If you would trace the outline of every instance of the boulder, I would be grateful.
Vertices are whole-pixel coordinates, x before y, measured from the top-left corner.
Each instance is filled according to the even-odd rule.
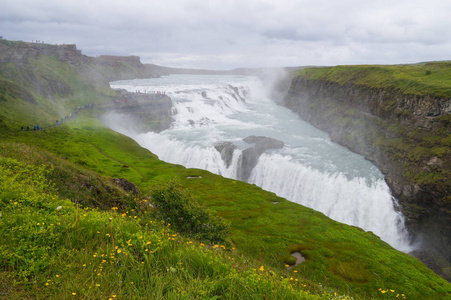
[[[242,140],[249,144],[252,144],[252,146],[244,150],[242,154],[241,168],[239,176],[239,180],[246,181],[248,180],[253,169],[257,164],[259,157],[266,151],[270,149],[279,149],[284,147],[284,143],[280,141],[268,137],[260,136],[248,136]]]

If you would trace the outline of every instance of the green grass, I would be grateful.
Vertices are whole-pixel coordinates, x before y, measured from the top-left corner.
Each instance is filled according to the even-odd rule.
[[[52,192],[52,186],[45,178],[52,169],[48,166],[33,166],[11,159],[0,157],[0,170],[2,205],[0,221],[0,266],[8,273],[1,273],[11,285],[0,292],[13,299],[24,296],[39,299],[66,299],[71,298],[104,299],[114,298],[121,299],[139,298],[146,299],[210,299],[263,298],[267,295],[272,298],[293,299],[329,299],[332,295],[324,288],[310,284],[295,273],[291,274],[269,269],[256,260],[250,260],[244,257],[234,248],[218,244],[207,244],[181,236],[168,223],[155,221],[148,206],[121,213],[117,210],[103,211],[87,207],[76,206],[69,200],[60,198]],[[314,294],[309,291],[315,289]]]
[[[428,62],[428,63],[404,65],[366,65],[344,66],[313,68],[306,68],[298,72],[297,74],[311,80],[323,79],[343,85],[348,84],[362,85],[372,88],[385,88],[394,89],[406,94],[412,94],[421,96],[428,95],[449,98],[451,97],[451,62]]]
[[[152,193],[156,186],[164,185],[171,180],[175,180],[204,206],[229,222],[231,226],[229,243],[238,249],[241,255],[252,261],[261,259],[261,263],[275,272],[285,272],[284,261],[294,248],[308,259],[295,269],[310,289],[315,289],[318,284],[338,290],[342,293],[364,299],[384,296],[378,289],[399,291],[412,297],[442,298],[451,292],[450,284],[437,276],[416,259],[395,250],[372,234],[331,220],[322,214],[280,198],[255,186],[221,177],[202,170],[190,169],[162,162],[155,156],[128,138],[105,128],[95,119],[81,117],[69,123],[40,132],[21,132],[13,137],[9,137],[10,142],[1,144],[0,155],[22,160],[31,165],[54,165],[47,177],[56,186],[55,191],[59,191],[64,183],[57,180],[65,169],[66,191],[60,195],[69,195],[72,201],[83,198],[85,191],[76,192],[77,186],[70,184],[81,177],[91,177],[92,186],[109,186],[108,177],[124,178],[136,184],[145,196]],[[126,208],[130,203],[130,198],[117,191],[109,205],[107,200],[86,202],[87,207],[99,206],[105,209],[112,206]],[[196,179],[186,179],[190,176],[202,176]],[[99,200],[104,198],[100,192]]]

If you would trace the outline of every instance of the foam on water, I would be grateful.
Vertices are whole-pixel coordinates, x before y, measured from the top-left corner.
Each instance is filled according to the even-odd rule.
[[[409,243],[403,217],[396,209],[396,200],[393,199],[380,171],[367,160],[330,141],[326,133],[318,130],[300,119],[289,110],[276,104],[264,95],[265,89],[256,77],[182,75],[172,75],[161,78],[114,82],[111,87],[143,92],[162,91],[172,98],[174,121],[171,128],[160,133],[133,134],[117,124],[111,124],[112,129],[125,133],[165,161],[195,168],[201,168],[223,176],[236,179],[239,173],[242,151],[250,146],[241,140],[250,135],[266,136],[283,141],[285,145],[284,149],[271,150],[261,155],[248,181],[289,200],[315,209],[340,222],[360,227],[368,231],[372,231],[394,247],[405,252],[413,250]],[[229,166],[215,148],[218,143],[231,142],[236,146]]]

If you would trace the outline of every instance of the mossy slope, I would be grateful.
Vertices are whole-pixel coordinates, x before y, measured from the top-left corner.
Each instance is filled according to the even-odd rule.
[[[67,164],[67,168],[54,168],[73,170],[69,173],[77,179],[78,167],[74,169],[73,164],[84,167],[84,175],[93,172],[113,177],[124,178],[136,184],[143,191],[148,191],[156,184],[163,184],[169,180],[175,180],[197,197],[199,201],[231,223],[231,240],[242,252],[254,258],[261,257],[264,264],[279,270],[285,269],[284,260],[290,252],[299,251],[307,258],[306,262],[296,267],[296,271],[310,281],[319,283],[331,287],[336,287],[348,294],[369,297],[382,296],[378,289],[392,289],[412,296],[438,298],[445,297],[451,290],[451,286],[445,281],[429,270],[418,260],[392,248],[377,237],[360,229],[333,221],[322,214],[280,198],[255,186],[224,178],[202,170],[190,169],[165,163],[160,160],[125,136],[112,132],[93,119],[80,118],[66,125],[52,128],[41,132],[24,132],[10,138],[12,144],[6,144],[1,150],[1,155],[19,158],[28,150],[16,151],[17,147],[25,149],[34,149],[33,153],[49,153],[38,149],[43,148],[59,156],[67,157],[66,161],[49,154],[35,155],[24,159],[30,163]],[[17,146],[17,142],[35,146]],[[110,205],[117,205],[118,201],[112,201]],[[54,175],[48,177],[55,181]],[[187,179],[192,176],[201,178]]]
[[[437,97],[451,98],[451,62],[447,61],[443,62],[430,62],[418,64],[398,65],[366,65],[344,66],[313,68],[305,68],[296,74],[310,80],[325,80],[337,83],[341,85],[350,84],[366,86],[371,88],[394,89],[398,90],[405,94],[418,95],[422,96],[429,95],[433,95]]]

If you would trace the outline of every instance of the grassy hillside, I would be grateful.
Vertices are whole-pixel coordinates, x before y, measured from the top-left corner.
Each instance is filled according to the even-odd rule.
[[[322,79],[341,84],[345,84],[350,83],[358,85],[362,85],[374,88],[394,88],[406,94],[412,94],[421,96],[428,95],[433,95],[439,97],[451,98],[451,62],[428,62],[428,63],[401,65],[366,65],[308,68],[298,71],[298,74],[308,79],[315,80]]]
[[[89,83],[90,78],[83,78],[74,66],[66,64],[52,57],[42,57],[20,66],[2,64],[0,72],[1,109],[0,174],[0,296],[15,299],[29,298],[142,299],[340,299],[352,297],[356,299],[391,298],[424,299],[451,299],[451,284],[429,270],[418,260],[392,248],[372,233],[336,222],[313,210],[288,201],[253,185],[221,177],[205,171],[165,163],[130,139],[103,126],[96,118],[102,112],[100,108],[81,111],[78,117],[58,126],[48,127],[41,131],[20,131],[21,124],[54,124],[54,120],[79,105],[104,102],[111,91]],[[125,191],[113,178],[124,178],[141,190],[140,195]],[[300,252],[307,260],[295,266],[294,252]]]
[[[163,186],[170,180],[175,180],[193,197],[198,198],[200,203],[230,222],[231,232],[228,247],[233,247],[258,269],[260,264],[290,281],[303,282],[296,285],[296,290],[316,293],[337,292],[363,298],[386,297],[379,290],[391,290],[416,298],[421,297],[442,298],[451,293],[451,285],[437,276],[416,259],[395,250],[372,234],[331,220],[320,213],[285,200],[254,186],[221,177],[202,170],[188,169],[160,161],[153,155],[126,137],[106,129],[93,118],[81,117],[64,125],[38,132],[22,132],[5,136],[0,147],[0,156],[15,159],[14,164],[35,166],[30,168],[43,168],[50,173],[37,176],[49,181],[53,188],[47,191],[51,196],[37,194],[45,209],[39,206],[26,207],[30,215],[51,213],[59,220],[56,210],[57,203],[63,203],[73,215],[77,209],[62,197],[69,197],[73,202],[78,200],[83,209],[95,207],[108,208],[119,207],[121,214],[131,210],[136,200],[132,200],[117,188],[111,187],[110,177],[124,178],[136,184],[143,193],[136,199],[148,199],[156,185]],[[50,279],[58,269],[62,268],[61,264],[51,265],[24,277],[21,272],[25,272],[35,262],[25,260],[20,267],[16,258],[8,257],[9,267],[4,265],[4,270],[10,270],[24,282],[30,281],[22,287],[26,290],[40,288],[34,283]],[[6,192],[8,196],[2,196],[7,205],[2,210],[2,221],[18,218],[15,222],[27,220],[28,216],[16,215],[15,199],[22,199]],[[289,254],[299,250],[306,258],[306,262],[288,271],[284,264],[293,264]],[[136,220],[144,226],[150,222],[158,223],[158,218],[138,215]],[[97,244],[89,246],[99,254],[103,243],[97,239]],[[22,231],[8,222],[2,228]],[[104,220],[119,213],[114,211],[104,213]],[[57,253],[60,247],[73,247],[65,244],[52,246]],[[32,247],[39,247],[40,241],[29,237],[33,242]],[[9,235],[5,235],[1,244],[9,244]],[[96,231],[102,232],[102,223],[97,223]],[[88,186],[93,195],[81,188]],[[208,241],[193,241],[199,245]],[[79,271],[75,265],[70,272]],[[27,182],[18,181],[25,187]],[[48,224],[57,220],[43,221]],[[203,178],[187,179],[194,176]],[[109,202],[107,194],[112,195]],[[4,187],[12,185],[6,182]],[[180,251],[189,251],[183,247]],[[103,235],[107,234],[107,226]],[[170,234],[178,234],[176,230]],[[119,226],[117,230],[124,230]]]
[[[101,211],[95,208],[75,206],[69,200],[60,198],[52,190],[52,185],[46,178],[53,168],[45,165],[29,165],[10,158],[0,157],[0,181],[2,201],[0,248],[1,267],[0,278],[0,295],[9,299],[66,299],[70,298],[101,299],[164,299],[217,299],[219,295],[224,299],[263,297],[268,294],[285,299],[323,299],[331,297],[324,288],[303,284],[298,278],[289,280],[282,272],[271,271],[260,262],[242,257],[230,246],[206,244],[180,235],[171,228],[171,224],[154,218],[148,208],[130,207],[122,211],[113,207],[111,211]],[[285,277],[276,283],[271,276]]]
[[[33,44],[25,48],[25,43],[0,40],[0,67],[0,103],[2,108],[0,112],[0,132],[14,131],[21,127],[38,125],[42,128],[55,124],[56,120],[69,115],[78,107],[94,103],[99,104],[111,100],[117,93],[108,86],[107,74],[120,72],[117,66],[106,66],[75,52],[73,60],[81,60],[74,64],[59,60],[55,55],[47,55],[39,49],[33,49]],[[127,69],[132,68],[126,62],[122,62],[120,66]],[[17,51],[17,56],[23,56],[20,60],[14,57]],[[57,47],[48,44],[49,48]],[[37,45],[44,48],[44,45]],[[33,55],[28,53],[33,51]]]

